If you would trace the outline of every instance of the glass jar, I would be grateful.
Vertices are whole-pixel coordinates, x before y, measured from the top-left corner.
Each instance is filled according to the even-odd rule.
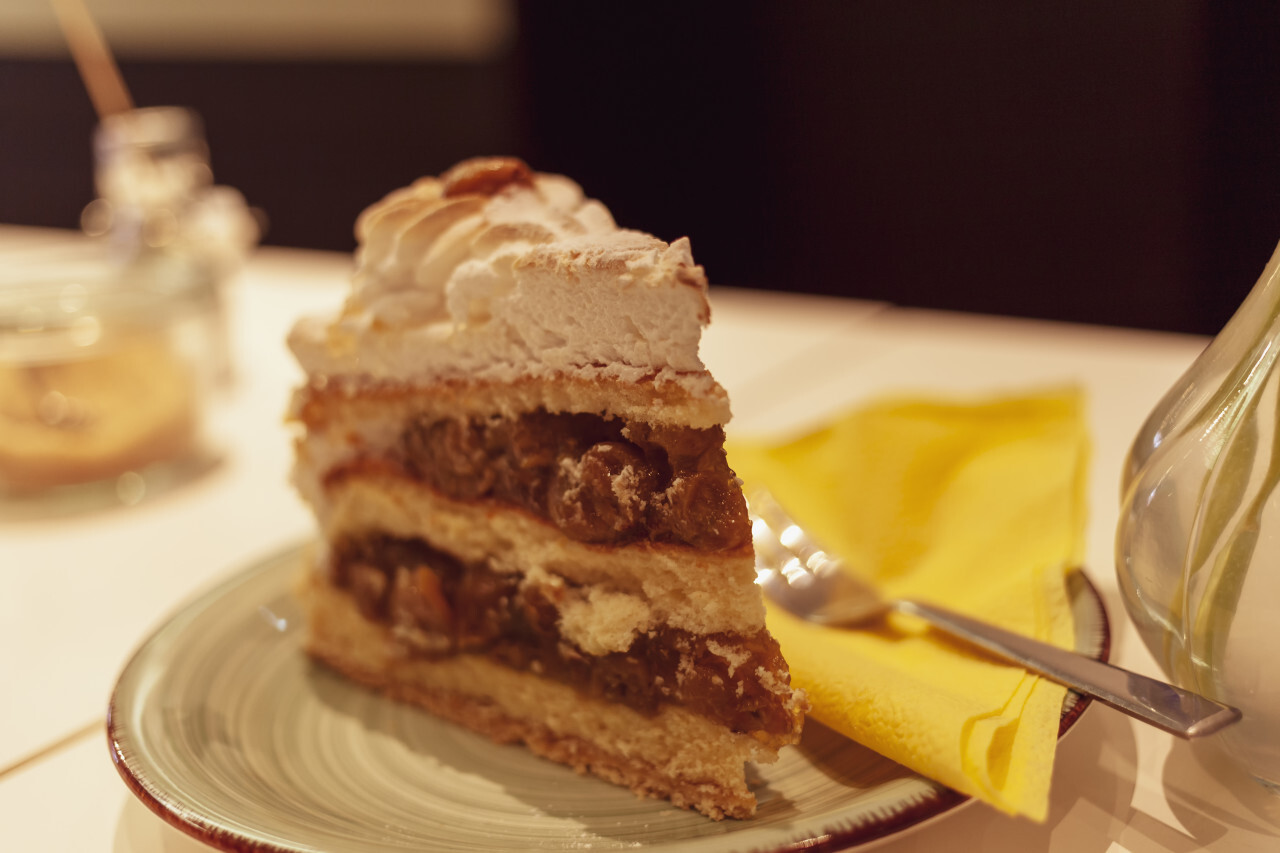
[[[1125,607],[1148,648],[1173,682],[1242,709],[1242,721],[1214,736],[1225,752],[1259,781],[1280,791],[1280,657],[1276,653],[1280,607],[1280,372],[1280,248],[1231,320],[1154,409],[1138,433],[1125,464],[1116,548],[1118,580]]]
[[[218,326],[197,282],[178,280],[194,273],[183,266],[141,268],[116,263],[97,242],[71,235],[41,247],[6,252],[0,265],[0,516],[60,514],[112,504],[132,504],[208,468],[216,456],[216,439],[207,432],[207,409],[216,380],[208,353],[218,347]]]
[[[231,376],[224,285],[239,269],[258,239],[258,224],[238,191],[214,185],[201,121],[193,111],[177,106],[133,110],[104,117],[94,136],[96,198],[81,215],[84,234],[64,234],[6,251],[0,263],[0,514],[99,505],[102,498],[129,503],[207,467],[218,443],[207,427],[210,401],[229,385]]]

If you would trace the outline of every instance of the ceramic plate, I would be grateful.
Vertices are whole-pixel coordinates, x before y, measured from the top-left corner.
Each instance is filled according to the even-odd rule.
[[[227,850],[342,851],[452,850],[483,851],[650,849],[655,850],[831,850],[862,846],[923,824],[965,803],[967,799],[809,721],[801,745],[785,750],[778,763],[752,771],[760,806],[755,820],[715,822],[541,760],[518,746],[500,746],[410,707],[382,699],[311,663],[301,649],[300,613],[290,594],[303,553],[297,547],[255,565],[181,610],[143,645],[123,671],[111,700],[108,733],[115,764],[132,791],[167,822],[208,843]],[[1071,590],[1082,650],[1105,659],[1110,646],[1107,617],[1095,590],[1078,574]],[[1088,702],[1068,695],[1061,731],[1069,729]]]

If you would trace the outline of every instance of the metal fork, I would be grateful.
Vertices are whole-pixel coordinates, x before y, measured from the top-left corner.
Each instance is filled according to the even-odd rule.
[[[756,556],[757,581],[768,598],[797,617],[831,627],[855,627],[895,610],[923,618],[934,626],[997,657],[1026,668],[1172,734],[1188,739],[1209,735],[1241,719],[1241,711],[1185,689],[1072,652],[921,601],[883,598],[876,589],[847,571],[839,559],[821,548],[769,493],[758,490],[749,496]]]

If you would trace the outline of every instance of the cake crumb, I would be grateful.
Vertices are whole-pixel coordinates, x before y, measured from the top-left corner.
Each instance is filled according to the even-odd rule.
[[[563,637],[577,645],[585,654],[596,655],[626,651],[631,647],[637,634],[648,631],[653,627],[654,617],[649,604],[636,595],[593,587],[587,593],[576,592],[569,594],[560,606],[559,628]]]
[[[737,669],[751,659],[750,653],[745,649],[724,644],[707,637],[706,644],[708,651],[728,661],[728,676],[733,677]]]

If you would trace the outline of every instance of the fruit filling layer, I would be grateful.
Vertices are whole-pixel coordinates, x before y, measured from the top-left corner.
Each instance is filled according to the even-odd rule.
[[[722,428],[661,427],[586,414],[551,414],[541,410],[512,418],[417,417],[407,424],[386,458],[353,460],[327,473],[329,484],[373,467],[385,470],[388,464],[451,498],[462,500],[494,500],[521,508],[557,526],[568,538],[587,543],[618,544],[644,540],[682,544],[703,550],[726,551],[743,547],[750,541],[750,525],[740,487],[724,455]]]
[[[467,565],[419,540],[372,533],[335,542],[328,565],[332,582],[353,596],[366,618],[388,625],[410,655],[436,659],[460,653],[483,654],[516,670],[525,670],[566,683],[589,695],[624,704],[643,713],[652,713],[665,703],[676,703],[739,732],[757,733],[761,737],[790,735],[795,727],[795,712],[770,685],[781,691],[790,681],[776,641],[764,631],[747,636],[722,633],[701,636],[665,626],[637,634],[628,651],[589,656],[564,638],[559,629],[557,599],[565,594],[564,588],[520,583],[518,578],[496,572],[484,564]]]

